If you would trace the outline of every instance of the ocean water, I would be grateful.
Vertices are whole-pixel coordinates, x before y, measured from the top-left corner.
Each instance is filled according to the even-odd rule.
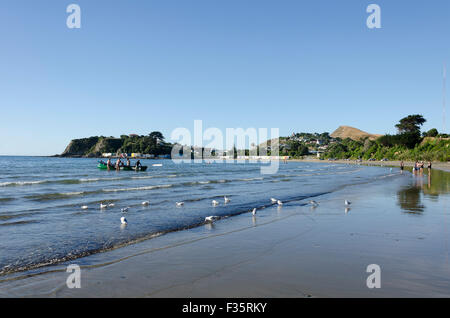
[[[143,165],[150,166],[146,172],[100,170],[96,168],[97,159],[83,159],[28,157],[0,157],[0,164],[3,168],[0,177],[0,276],[31,269],[37,269],[120,247],[168,233],[202,225],[206,216],[215,215],[223,218],[249,212],[254,208],[263,209],[271,205],[270,197],[282,200],[285,206],[294,205],[306,205],[310,199],[334,192],[351,185],[369,183],[385,178],[401,178],[396,169],[327,163],[290,162],[286,164],[280,163],[279,170],[275,175],[261,175],[260,168],[265,163],[251,163],[240,161],[233,163],[187,163],[177,164],[169,160],[142,160]],[[100,209],[101,202],[116,205],[106,209]],[[128,226],[121,225],[120,219],[123,215],[128,219]],[[224,196],[230,197],[231,202],[224,204]],[[186,202],[183,207],[176,207],[178,201]],[[212,200],[217,200],[221,204],[212,207]],[[123,207],[130,207],[127,213],[120,212]],[[142,206],[142,201],[150,201],[149,206]],[[81,210],[82,205],[88,205],[88,210]]]

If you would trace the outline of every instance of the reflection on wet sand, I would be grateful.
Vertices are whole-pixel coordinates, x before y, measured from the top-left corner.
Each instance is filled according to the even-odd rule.
[[[421,191],[420,187],[415,186],[411,186],[402,189],[397,193],[398,205],[402,208],[403,212],[419,215],[423,213],[424,209],[424,205],[422,205],[421,200]]]
[[[410,186],[402,188],[397,194],[398,205],[402,208],[403,212],[412,214],[421,215],[424,211],[425,207],[422,203],[422,194],[434,200],[438,200],[440,194],[448,194],[450,191],[450,173],[439,170],[431,170],[431,174],[428,170],[428,174],[413,176],[413,180]]]
[[[450,193],[450,173],[440,170],[432,170],[431,173],[425,176],[427,179],[427,187],[423,189],[424,195],[437,196],[441,194],[446,194]]]

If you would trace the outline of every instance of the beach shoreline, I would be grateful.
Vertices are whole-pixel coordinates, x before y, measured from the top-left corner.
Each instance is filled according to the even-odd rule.
[[[303,159],[289,159],[288,162],[303,162],[322,163],[326,163],[331,164],[329,163],[350,164],[371,166],[392,167],[400,167],[401,160],[391,161],[367,161],[367,160],[359,162],[355,160],[324,160],[308,158]],[[432,162],[432,169],[436,169],[448,172],[450,172],[450,162]],[[404,167],[414,167],[415,161],[404,161]],[[425,170],[428,163],[426,161]]]
[[[294,202],[281,207],[273,206],[262,210],[254,217],[249,213],[223,219],[215,223],[169,234],[99,255],[89,256],[82,269],[81,289],[67,289],[65,264],[58,265],[56,271],[0,283],[0,297],[7,297],[385,297],[450,297],[450,269],[447,265],[448,251],[445,244],[448,239],[444,231],[445,206],[449,196],[442,196],[442,201],[436,201],[434,192],[430,198],[425,194],[428,188],[426,179],[413,177],[409,172],[391,174],[386,168],[386,175],[376,181],[362,185],[351,185],[334,192],[315,198],[320,204],[315,209],[304,202]],[[369,289],[366,285],[367,274],[366,267],[370,264],[379,264],[383,272],[382,289]],[[112,257],[109,261],[96,262],[107,254]],[[351,209],[342,203],[347,199],[352,202]],[[417,193],[422,193],[422,199],[417,203]]]

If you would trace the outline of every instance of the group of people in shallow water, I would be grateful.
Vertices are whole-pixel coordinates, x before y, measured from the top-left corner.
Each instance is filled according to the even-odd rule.
[[[124,164],[120,158],[117,159],[115,164],[112,164],[111,159],[112,158],[108,158],[108,160],[106,163],[108,171],[109,170],[112,168],[118,170],[120,170],[120,167],[125,167],[123,166],[131,167],[131,163],[129,158],[126,158],[126,163]],[[135,167],[137,168],[142,166],[140,160],[137,160]]]
[[[422,161],[416,161],[413,168],[413,174],[416,175],[423,175],[425,163]],[[432,166],[432,162],[430,160],[427,166],[428,172],[429,174],[431,171]]]
[[[416,161],[412,170],[413,174],[416,175],[422,175],[424,170],[425,163],[422,161]],[[427,166],[428,172],[430,174],[432,166],[432,162],[430,160]],[[403,159],[400,163],[400,169],[403,174],[403,172],[404,168],[404,166],[405,168]]]

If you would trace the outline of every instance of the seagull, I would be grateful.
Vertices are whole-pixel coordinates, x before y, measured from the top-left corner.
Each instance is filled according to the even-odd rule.
[[[257,211],[257,208],[254,208],[252,212],[252,215],[255,216]]]
[[[225,196],[224,199],[225,203],[229,203],[231,200],[229,198]]]
[[[127,212],[128,212],[129,208],[130,207],[125,207],[127,208],[122,208],[121,211],[122,213]]]
[[[274,198],[271,198],[271,202],[273,203],[277,203],[278,200]]]
[[[176,202],[176,206],[180,207],[184,205],[184,202]]]
[[[277,200],[277,204],[280,206],[284,205],[283,204],[283,202],[279,200]]]
[[[314,206],[318,206],[319,205],[318,202],[314,201],[315,200],[310,200],[309,203]]]
[[[344,211],[345,211],[345,215],[346,213],[347,215],[350,210],[350,208],[346,207]]]
[[[149,201],[144,201],[143,200],[142,205],[146,206],[149,205]]]
[[[345,205],[347,206],[352,205],[350,204],[352,203],[347,200],[345,200]]]
[[[81,206],[82,211],[83,210],[87,210],[88,208],[88,206],[84,205],[85,206]]]
[[[121,220],[121,224],[127,224],[128,223],[125,217],[121,217],[120,222]]]
[[[116,205],[114,203],[110,203],[109,205],[108,203],[108,207],[113,207]]]
[[[217,217],[219,216],[207,216],[209,217],[205,217],[205,222],[208,223],[212,223],[219,218]]]
[[[102,203],[100,205],[100,209],[104,209],[107,208],[107,205]]]
[[[219,205],[219,202],[215,200],[213,200],[212,203],[213,206],[215,206]]]

